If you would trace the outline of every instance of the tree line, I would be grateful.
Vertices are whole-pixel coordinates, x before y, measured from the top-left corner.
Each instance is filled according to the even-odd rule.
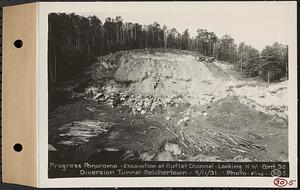
[[[48,63],[49,89],[57,83],[68,80],[80,73],[84,67],[95,61],[98,56],[104,55],[123,50],[153,48],[169,48],[193,51],[205,56],[214,57],[218,60],[228,62],[233,65],[234,68],[240,72],[242,77],[258,77],[269,82],[276,81],[288,78],[288,47],[282,44],[276,43],[270,46],[266,46],[261,52],[249,45],[243,42],[237,45],[232,37],[226,34],[219,38],[216,34],[205,29],[198,29],[196,37],[191,37],[189,30],[187,29],[181,33],[174,28],[169,29],[166,25],[162,26],[157,22],[149,25],[142,25],[138,23],[126,22],[119,16],[113,18],[109,17],[102,21],[97,17],[93,16],[86,17],[74,14],[56,13],[50,13],[48,19]]]

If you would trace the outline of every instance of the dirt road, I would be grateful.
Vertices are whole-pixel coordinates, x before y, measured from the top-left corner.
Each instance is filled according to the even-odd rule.
[[[204,65],[208,68],[211,73],[213,73],[213,76],[216,78],[220,78],[225,81],[228,80],[232,79],[231,78],[229,74],[225,72],[222,68],[218,66],[214,63],[213,62],[211,63],[203,62]]]

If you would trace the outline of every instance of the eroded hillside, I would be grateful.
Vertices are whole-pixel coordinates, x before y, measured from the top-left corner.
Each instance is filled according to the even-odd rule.
[[[246,80],[238,79],[232,73],[231,66],[217,62],[209,63],[198,61],[194,53],[175,50],[137,50],[118,53],[98,58],[98,62],[94,64],[85,71],[85,76],[90,80],[71,84],[65,84],[64,88],[68,91],[68,103],[60,106],[49,114],[49,133],[53,134],[49,142],[54,148],[51,154],[56,154],[55,158],[64,158],[66,150],[73,155],[70,159],[77,161],[106,159],[127,160],[162,160],[227,161],[282,161],[288,159],[288,147],[287,134],[288,130],[287,115],[287,82],[269,84],[254,80]]]

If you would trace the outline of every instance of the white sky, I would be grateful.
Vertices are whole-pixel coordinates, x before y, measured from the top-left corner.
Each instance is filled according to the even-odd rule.
[[[183,32],[187,27],[191,35],[195,35],[197,29],[203,28],[216,33],[219,38],[225,34],[229,34],[234,38],[236,43],[245,42],[262,51],[265,45],[270,45],[275,42],[279,42],[285,44],[289,44],[291,20],[292,16],[291,14],[292,4],[281,2],[260,2],[252,3],[246,2],[232,3],[223,3],[217,2],[209,3],[200,2],[196,3],[192,2],[186,3],[161,3],[114,3],[113,6],[103,6],[96,12],[97,8],[94,8],[92,13],[76,13],[84,16],[95,15],[104,22],[105,18],[110,17],[121,16],[124,22],[136,22],[143,25],[147,24],[151,24],[156,20],[161,26],[166,25],[170,28],[175,27],[179,32]]]

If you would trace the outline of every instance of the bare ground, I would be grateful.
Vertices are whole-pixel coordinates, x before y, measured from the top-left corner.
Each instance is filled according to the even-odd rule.
[[[272,85],[256,81],[247,82],[237,79],[230,74],[230,70],[219,63],[208,63],[198,62],[190,52],[170,51],[139,51],[123,52],[100,58],[99,62],[90,67],[86,73],[92,80],[81,91],[72,89],[71,94],[72,101],[58,107],[49,113],[49,143],[54,147],[55,151],[50,151],[50,160],[90,161],[109,160],[162,160],[221,161],[284,161],[288,159],[288,133],[286,95],[286,83]],[[95,99],[96,95],[103,96],[103,100]]]

